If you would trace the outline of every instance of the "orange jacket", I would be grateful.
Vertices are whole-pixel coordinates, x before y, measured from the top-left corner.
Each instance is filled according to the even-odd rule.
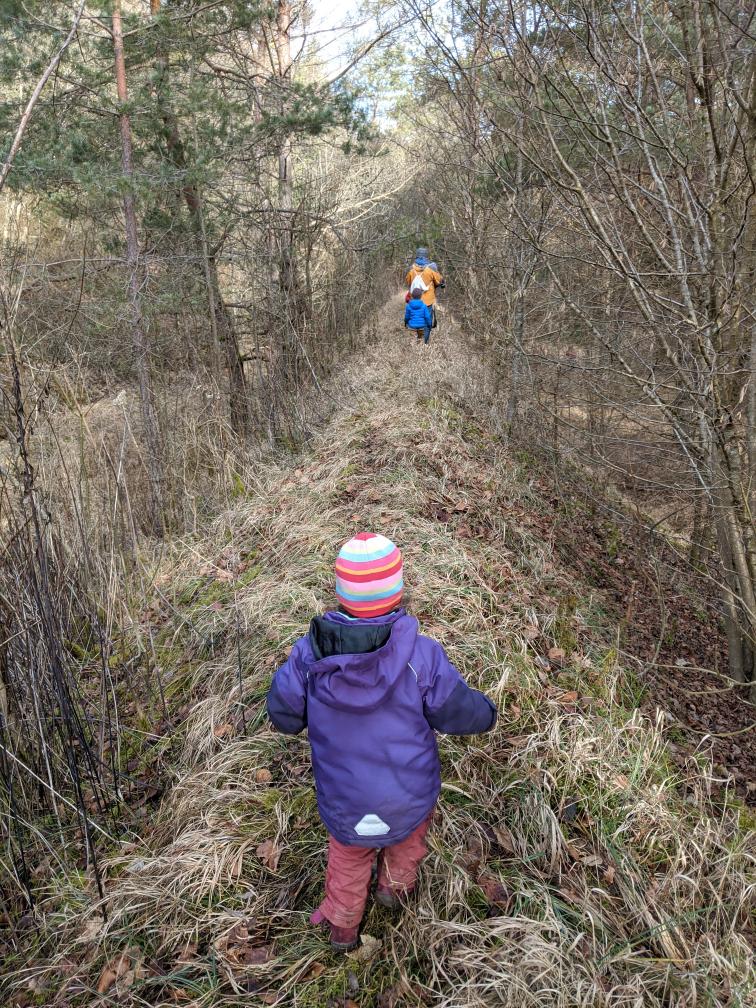
[[[437,270],[433,269],[429,266],[421,267],[414,262],[406,276],[406,283],[409,289],[414,278],[419,275],[421,276],[428,289],[422,295],[422,299],[425,304],[429,306],[433,305],[436,301],[435,288],[442,283],[442,275]]]

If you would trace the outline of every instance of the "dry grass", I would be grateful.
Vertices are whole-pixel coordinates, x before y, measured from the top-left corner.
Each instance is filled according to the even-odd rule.
[[[752,835],[737,806],[717,810],[709,798],[711,771],[703,755],[691,762],[683,779],[666,757],[662,718],[654,725],[640,715],[611,647],[612,633],[584,598],[566,625],[558,601],[581,591],[518,519],[539,503],[490,431],[482,375],[448,330],[428,350],[391,331],[401,309],[392,302],[380,338],[342,375],[332,417],[295,462],[267,464],[247,478],[245,493],[206,530],[152,561],[161,599],[150,632],[162,659],[170,698],[192,702],[175,763],[175,783],[155,822],[111,857],[107,869],[107,923],[84,879],[52,894],[43,912],[47,971],[18,969],[11,979],[16,994],[33,982],[47,1004],[191,1005],[418,1006],[742,1006],[754,1003],[755,980],[746,931],[754,887]],[[313,615],[330,604],[334,551],[358,527],[379,529],[403,546],[412,609],[427,632],[439,638],[468,679],[494,696],[503,712],[493,736],[441,741],[445,781],[417,901],[400,919],[372,907],[363,928],[383,943],[372,960],[337,959],[306,923],[322,886],[325,840],[314,802],[306,741],[278,736],[265,724],[261,705],[273,670]],[[102,996],[95,991],[103,969],[125,952],[121,975]],[[536,657],[554,644],[568,648],[564,667],[546,670]],[[277,867],[264,866],[255,850],[268,839],[281,851]]]

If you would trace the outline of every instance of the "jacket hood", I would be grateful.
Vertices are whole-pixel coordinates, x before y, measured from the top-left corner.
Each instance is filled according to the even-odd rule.
[[[418,633],[418,622],[401,608],[384,616],[367,619],[352,619],[342,613],[332,612],[313,619],[310,626],[309,641],[315,660],[309,669],[310,689],[320,702],[337,709],[354,712],[375,710],[391,694],[399,678],[405,671],[413,651]]]

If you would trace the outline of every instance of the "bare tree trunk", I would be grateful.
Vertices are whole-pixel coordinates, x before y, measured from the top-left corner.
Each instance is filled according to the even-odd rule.
[[[751,683],[751,698],[754,699],[754,646],[747,629],[748,621],[744,618],[739,591],[738,579],[734,567],[730,537],[725,517],[721,509],[717,513],[716,529],[718,544],[718,551],[724,574],[723,594],[725,625],[728,642],[728,660],[730,675],[737,681],[743,683]]]
[[[700,492],[695,499],[688,557],[689,563],[694,567],[705,565],[708,551],[708,540],[711,515],[707,500]]]
[[[509,390],[506,421],[508,436],[512,435],[518,425],[521,400],[521,384],[526,371],[525,348],[525,301],[532,268],[527,261],[528,255],[526,240],[518,233],[514,239],[514,290],[515,301],[512,324],[512,336]],[[518,115],[515,172],[513,200],[515,221],[527,215],[523,149],[525,129],[525,115],[523,111]],[[526,13],[524,7],[519,14],[519,29],[522,39],[526,34]],[[481,4],[481,20],[486,12]]]
[[[524,363],[522,350],[524,343],[524,316],[525,308],[521,274],[518,266],[516,282],[519,288],[515,295],[514,314],[512,324],[512,343],[510,357],[510,365],[508,394],[506,412],[506,424],[507,438],[511,438],[516,429],[519,416],[520,400],[520,387]]]
[[[283,335],[283,373],[287,382],[295,382],[296,362],[295,330],[298,320],[296,282],[293,258],[293,195],[292,146],[290,137],[287,133],[281,142],[278,152],[279,256],[279,287],[286,313]],[[280,109],[283,114],[285,108],[286,90],[291,81],[292,65],[290,35],[291,31],[292,11],[290,0],[278,0],[277,7],[275,42],[277,65],[276,70],[280,95]]]
[[[135,201],[133,190],[133,152],[130,120],[125,108],[128,99],[121,14],[121,0],[114,0],[112,16],[112,29],[117,95],[121,107],[120,120],[122,167],[125,184],[123,201],[129,274],[128,284],[131,334],[140,396],[140,403],[146,452],[145,462],[148,474],[151,498],[150,504],[152,528],[155,533],[163,533],[165,526],[164,499],[163,491],[164,479],[162,447],[149,365],[149,344],[144,325],[142,309],[142,292],[146,285],[146,272],[139,247]]]
[[[229,384],[229,414],[233,430],[242,437],[248,436],[250,427],[249,404],[245,374],[233,319],[221,293],[216,253],[209,243],[200,190],[194,182],[184,182],[181,192],[188,210],[191,228],[206,287],[210,321],[214,344],[221,347],[225,358]],[[158,51],[156,97],[168,152],[174,166],[185,175],[187,168],[186,150],[179,131],[178,122],[166,92],[168,84],[168,63],[166,54]],[[150,0],[150,9],[153,17],[159,14],[162,0]]]

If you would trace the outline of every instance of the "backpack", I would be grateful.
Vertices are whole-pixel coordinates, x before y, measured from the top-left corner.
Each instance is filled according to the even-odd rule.
[[[422,275],[422,269],[411,279],[410,288],[411,293],[417,290],[424,294],[429,288],[425,282]]]

